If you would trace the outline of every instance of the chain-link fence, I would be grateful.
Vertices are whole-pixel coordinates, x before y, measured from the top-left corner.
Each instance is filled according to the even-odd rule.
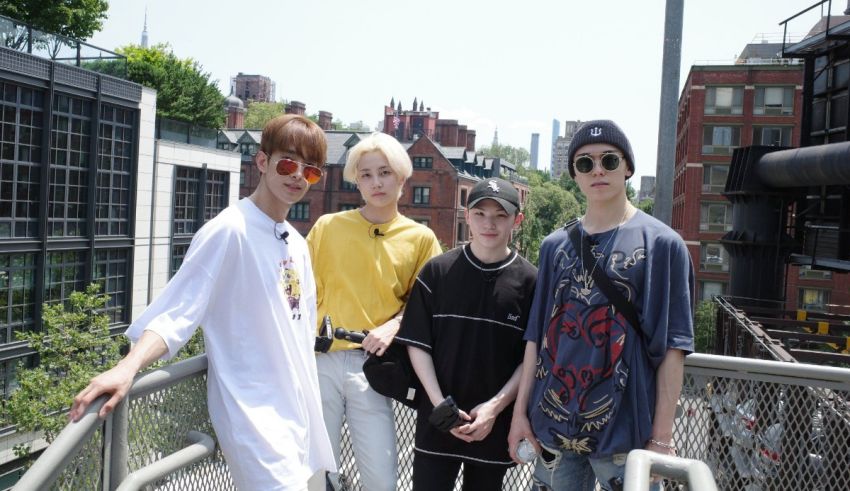
[[[131,401],[128,434],[128,462],[129,472],[135,471],[185,447],[187,432],[193,430],[215,436],[207,410],[206,375],[200,373],[179,383]],[[156,483],[155,489],[180,491],[189,490],[235,490],[224,458],[218,446],[213,455],[178,471]]]
[[[695,354],[687,357],[680,411],[675,421],[674,438],[681,456],[706,462],[714,473],[720,490],[738,491],[783,490],[850,490],[850,370],[838,368],[760,360]],[[186,432],[196,430],[213,435],[206,408],[205,370],[200,369],[176,383],[163,383],[134,398],[129,404],[128,449],[125,465],[132,471],[149,464],[185,446]],[[104,445],[104,431],[98,430],[80,453],[67,464],[53,490],[100,489],[106,465],[103,455],[116,454],[115,444]],[[173,474],[157,483],[155,489],[184,490],[212,490],[233,489],[228,470],[221,453],[217,451],[213,456]],[[404,406],[395,405],[398,442],[398,490],[411,490],[415,412]],[[359,477],[348,435],[344,430],[340,467],[348,490],[360,490]],[[530,490],[530,465],[510,469],[505,478],[504,490]],[[666,489],[682,489],[679,483],[669,483]]]

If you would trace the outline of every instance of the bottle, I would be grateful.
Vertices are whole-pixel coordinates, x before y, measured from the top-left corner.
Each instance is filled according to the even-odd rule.
[[[519,460],[524,463],[530,463],[536,458],[537,454],[533,445],[529,440],[523,438],[519,443],[517,447],[516,453]]]

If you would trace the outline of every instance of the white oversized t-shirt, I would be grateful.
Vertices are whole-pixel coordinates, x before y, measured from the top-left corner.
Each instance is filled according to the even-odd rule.
[[[197,232],[179,270],[161,294],[129,328],[125,334],[135,342],[146,329],[158,333],[167,344],[170,358],[187,342],[197,327],[202,326],[208,361],[208,405],[212,422],[235,483],[240,490],[269,490],[304,489],[309,478],[320,469],[332,470],[336,468],[323,419],[314,352],[316,318],[316,292],[307,246],[302,236],[287,223],[277,224],[249,199],[243,199],[223,211]],[[285,242],[279,238],[284,230],[289,232]]]

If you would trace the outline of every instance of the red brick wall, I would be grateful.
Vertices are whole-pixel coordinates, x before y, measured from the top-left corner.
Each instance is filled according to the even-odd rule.
[[[726,232],[714,232],[700,231],[700,206],[702,201],[727,201],[720,193],[702,192],[703,174],[702,164],[715,162],[729,163],[731,155],[702,155],[703,125],[726,123],[741,127],[740,146],[752,145],[753,125],[793,125],[792,136],[792,145],[796,146],[800,138],[800,120],[802,113],[802,66],[793,67],[736,65],[732,66],[708,66],[692,67],[680,97],[673,196],[673,228],[685,239],[697,272],[697,298],[701,296],[699,281],[719,281],[728,282],[729,273],[700,272],[700,242],[717,242]],[[790,116],[769,116],[753,115],[753,105],[756,85],[792,85],[796,87],[795,93],[794,114]],[[743,86],[743,115],[718,115],[704,114],[706,85]]]

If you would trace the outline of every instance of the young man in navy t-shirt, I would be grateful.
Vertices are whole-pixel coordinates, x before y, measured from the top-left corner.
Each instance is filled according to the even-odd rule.
[[[593,490],[597,481],[605,491],[621,487],[626,454],[637,447],[674,455],[673,420],[682,385],[684,356],[693,350],[692,301],[694,276],[690,256],[682,239],[670,227],[636,209],[627,199],[625,182],[634,174],[634,158],[628,139],[613,121],[599,120],[587,122],[578,129],[569,149],[569,171],[588,200],[586,215],[549,235],[541,244],[537,288],[524,338],[527,342],[522,374],[509,437],[511,453],[515,459],[517,446],[523,438],[532,442],[540,454],[533,477],[540,490]],[[616,309],[593,279],[601,271],[633,307],[638,317],[634,325]],[[579,249],[589,246],[592,255],[585,262],[568,235],[574,226],[579,233]]]

